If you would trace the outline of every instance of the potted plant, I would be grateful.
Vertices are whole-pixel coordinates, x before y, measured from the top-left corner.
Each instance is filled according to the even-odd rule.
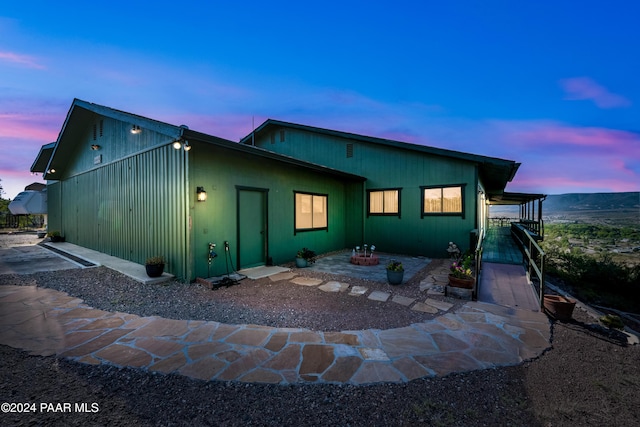
[[[404,268],[401,262],[394,260],[392,260],[387,264],[386,269],[387,273],[387,277],[389,284],[394,285],[398,285],[402,283],[403,279],[404,272]]]
[[[298,251],[296,257],[296,265],[298,268],[302,268],[306,267],[315,262],[316,258],[316,253],[313,251],[305,247]]]
[[[52,231],[48,233],[47,232],[47,237],[49,237],[52,243],[53,242],[63,242],[64,240],[64,238],[59,231]]]
[[[543,304],[545,311],[558,320],[562,321],[566,321],[570,320],[577,301],[560,295],[545,294],[543,298]]]
[[[165,263],[165,259],[161,256],[153,256],[155,257],[150,257],[146,259],[145,266],[146,272],[149,277],[159,277],[163,274]]]
[[[449,282],[449,286],[461,288],[472,289],[475,283],[475,279],[473,275],[473,271],[471,267],[472,263],[472,259],[470,255],[465,256],[457,259],[450,265]]]

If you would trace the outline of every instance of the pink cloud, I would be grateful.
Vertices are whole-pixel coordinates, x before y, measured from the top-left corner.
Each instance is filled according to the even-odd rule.
[[[513,182],[509,183],[506,191],[552,194],[591,192],[628,192],[639,191],[637,184],[628,180],[612,178],[606,179],[588,179],[582,176],[569,176],[559,173],[552,175],[545,175],[529,172],[519,172]]]
[[[640,161],[640,134],[628,131],[594,127],[575,127],[552,122],[541,122],[521,129],[511,128],[507,134],[502,136],[503,139],[517,146],[518,150],[535,151],[542,155],[559,154],[566,153],[572,156],[580,156],[595,155],[609,157],[616,156],[621,159]]]
[[[11,63],[28,67],[28,68],[41,69],[46,69],[42,64],[38,63],[36,59],[30,56],[26,55],[22,55],[11,52],[0,51],[0,60],[4,60]]]
[[[629,107],[632,103],[623,96],[613,93],[590,78],[586,77],[577,77],[560,80],[560,83],[565,92],[565,99],[570,100],[591,100],[600,108],[608,109],[610,108]]]
[[[0,138],[26,139],[46,141],[51,142],[57,139],[57,134],[59,130],[59,125],[54,125],[53,120],[59,117],[39,117],[28,114],[8,113],[4,114],[0,113]]]

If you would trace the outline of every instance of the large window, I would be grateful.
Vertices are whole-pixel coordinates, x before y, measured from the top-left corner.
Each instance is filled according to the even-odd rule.
[[[422,218],[426,215],[459,215],[464,216],[464,200],[463,196],[464,190],[464,185],[456,185],[452,186],[428,187],[421,187],[422,195]]]
[[[368,200],[368,215],[377,215],[396,216],[400,217],[400,189],[385,189],[383,190],[370,190],[367,192]]]
[[[304,193],[294,192],[295,198],[295,231],[302,231],[324,229],[328,229],[328,196],[323,194]]]

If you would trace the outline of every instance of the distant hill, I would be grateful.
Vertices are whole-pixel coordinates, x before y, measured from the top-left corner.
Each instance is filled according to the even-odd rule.
[[[640,192],[622,192],[620,193],[574,193],[548,196],[543,203],[543,218],[546,223],[587,223],[620,226],[627,226],[640,227]],[[519,206],[502,206],[490,206],[490,217],[498,217],[519,218]]]
[[[631,210],[636,209],[640,214],[640,192],[623,192],[621,193],[573,193],[557,195],[549,195],[543,203],[543,207],[545,214],[551,214],[559,212],[591,211],[606,210]]]

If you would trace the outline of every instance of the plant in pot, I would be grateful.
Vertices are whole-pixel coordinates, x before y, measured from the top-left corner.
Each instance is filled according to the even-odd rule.
[[[472,258],[470,255],[466,255],[455,260],[450,266],[449,281],[449,286],[461,288],[472,289],[475,283],[475,279],[473,275],[472,264]]]
[[[301,268],[307,267],[315,262],[316,258],[316,253],[313,251],[305,247],[298,251],[296,257],[296,267]]]
[[[53,242],[63,242],[64,240],[64,238],[59,231],[52,231],[48,233],[47,232],[47,237],[49,237],[52,243]]]
[[[145,266],[146,272],[149,277],[159,277],[163,274],[165,263],[165,259],[161,256],[153,256],[155,257],[150,257],[146,259]]]
[[[394,260],[392,260],[386,265],[387,277],[389,284],[394,285],[398,285],[402,283],[403,279],[404,272],[404,268],[401,262]]]

